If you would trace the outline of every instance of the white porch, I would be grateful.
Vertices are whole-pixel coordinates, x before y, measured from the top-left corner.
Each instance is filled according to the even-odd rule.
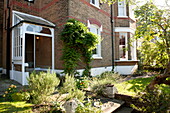
[[[13,18],[12,37],[12,60],[11,65],[12,63],[12,68],[10,72],[10,79],[12,79],[18,82],[23,85],[27,85],[27,77],[29,77],[30,72],[37,69],[46,68],[50,68],[53,72],[54,68],[54,29],[55,25],[52,23],[40,17],[35,16],[15,11],[13,11]]]

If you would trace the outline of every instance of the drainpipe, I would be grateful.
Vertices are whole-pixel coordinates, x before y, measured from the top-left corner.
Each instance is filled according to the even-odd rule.
[[[10,49],[11,51],[10,46],[10,41],[11,43],[10,38],[11,31],[10,26],[10,22],[11,14],[10,10],[10,6],[9,2],[10,4],[9,0],[7,0],[7,7],[8,11],[7,24],[7,32],[6,45],[6,74],[9,79],[10,77],[10,64],[11,58]]]
[[[110,11],[111,15],[110,19],[111,21],[111,35],[112,49],[112,71],[114,71],[114,65],[115,67],[114,62],[114,16],[113,5],[112,3],[110,7],[111,9],[111,13]]]

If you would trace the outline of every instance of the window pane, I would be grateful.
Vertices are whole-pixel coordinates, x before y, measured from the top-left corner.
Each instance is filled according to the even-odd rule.
[[[118,2],[118,16],[126,16],[126,8],[125,10],[126,6],[125,8],[125,2],[123,0],[122,2]]]
[[[36,25],[32,25],[30,24],[27,28],[26,30],[32,32],[40,33],[47,34],[51,34],[51,32],[49,28],[44,27]]]
[[[96,26],[92,25],[91,24],[90,31],[91,32],[95,34],[99,35],[99,30]],[[98,54],[97,51],[98,48],[97,48],[93,50],[93,54]],[[97,47],[99,46],[97,45],[96,45]]]
[[[120,59],[126,59],[126,55],[127,57],[126,52],[126,33],[120,33],[119,36],[119,55]]]
[[[95,4],[95,0],[92,0],[92,3]]]

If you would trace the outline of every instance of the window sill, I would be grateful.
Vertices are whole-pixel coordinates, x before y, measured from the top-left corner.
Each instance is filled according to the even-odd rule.
[[[119,18],[128,18],[128,16],[116,16]]]
[[[98,9],[102,9],[100,7],[94,4],[90,3],[91,5]]]
[[[93,59],[99,59],[100,60],[104,58],[97,56],[96,56],[92,56]]]
[[[123,62],[121,61],[129,62],[136,61],[140,61],[138,60],[130,60],[125,59],[121,60],[113,60],[116,62]]]

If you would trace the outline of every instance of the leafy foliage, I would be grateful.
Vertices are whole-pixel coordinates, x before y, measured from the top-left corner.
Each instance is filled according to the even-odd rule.
[[[4,96],[5,100],[10,101],[15,101],[12,95],[16,93],[17,93],[17,87],[16,86],[12,84],[12,85],[9,86],[9,89],[8,87],[4,93],[3,98]]]
[[[113,72],[105,72],[103,73],[97,77],[95,79],[94,77],[92,81],[91,82],[91,87],[90,85],[92,92],[93,92],[99,95],[103,95],[103,89],[104,89],[106,85],[112,84],[112,85],[116,83],[117,81],[121,79],[121,76],[120,75]]]
[[[89,81],[87,77],[81,77],[77,79],[76,80],[76,85],[78,89],[81,89],[88,88],[89,84]]]
[[[48,100],[48,97],[55,91],[55,87],[57,87],[58,86],[60,81],[59,80],[56,76],[56,74],[54,73],[50,73],[50,69],[47,73],[43,72],[41,72],[38,74],[37,74],[34,72],[32,73],[28,79],[29,88],[31,89],[30,93],[31,97],[32,97],[31,102],[35,104],[39,104]]]
[[[88,99],[84,104],[78,104],[78,108],[77,106],[76,111],[75,113],[102,113],[102,110],[99,108],[93,106],[93,105],[95,101],[93,100]],[[97,103],[102,104],[100,102]],[[99,104],[99,106],[100,106],[100,105]]]
[[[75,76],[71,76],[67,75],[65,77],[65,82],[64,82],[62,87],[60,88],[59,92],[60,94],[64,94],[67,93],[68,94],[65,98],[64,100],[70,100],[74,98],[79,99],[77,100],[83,101],[85,97],[85,92],[83,92],[83,91],[78,89],[76,85],[76,81],[74,77]]]
[[[76,82],[74,77],[72,76],[65,75],[65,80],[62,87],[60,88],[59,93],[63,94],[68,93],[76,89]]]
[[[157,42],[154,43],[152,42],[145,41],[139,49],[141,53],[141,54],[140,58],[142,63],[144,67],[147,66],[157,68],[161,68],[165,69],[166,67],[166,65],[168,61],[168,54],[166,53],[166,49],[163,44],[164,44],[163,42],[159,41],[159,43]],[[163,49],[160,49],[161,48]]]
[[[170,49],[169,51],[170,45],[170,39],[169,41],[170,33],[170,23],[169,25],[170,19],[170,14],[168,10],[165,10],[159,9],[151,2],[147,2],[147,3],[140,7],[138,7],[135,11],[136,18],[138,18],[137,24],[138,24],[136,31],[135,36],[137,39],[142,38],[142,45],[140,49],[141,55],[140,55],[142,59],[144,64],[153,66],[153,64],[158,67],[165,68],[165,67],[168,63],[170,60]]]
[[[140,105],[136,103],[136,105],[134,104],[133,103],[132,107],[144,113],[165,113],[168,109],[168,108],[170,105],[169,100],[170,102],[170,94],[166,93],[162,90],[160,90],[158,86],[153,90],[146,89],[145,92],[141,93],[139,93],[139,95],[138,100],[140,104],[141,102],[141,105]]]
[[[83,74],[84,75],[88,76],[90,72],[91,66],[90,68],[90,63],[92,60],[92,50],[96,48],[96,45],[99,41],[99,37],[96,35],[90,32],[89,31],[87,27],[82,23],[76,20],[72,19],[70,19],[65,25],[63,30],[61,34],[61,40],[63,40],[64,44],[63,54],[62,59],[64,62],[64,68],[65,66],[64,72],[65,74],[72,75],[77,74],[76,69],[77,66],[79,61],[83,61],[85,65],[86,65],[85,70]],[[81,58],[82,56],[82,60]]]

